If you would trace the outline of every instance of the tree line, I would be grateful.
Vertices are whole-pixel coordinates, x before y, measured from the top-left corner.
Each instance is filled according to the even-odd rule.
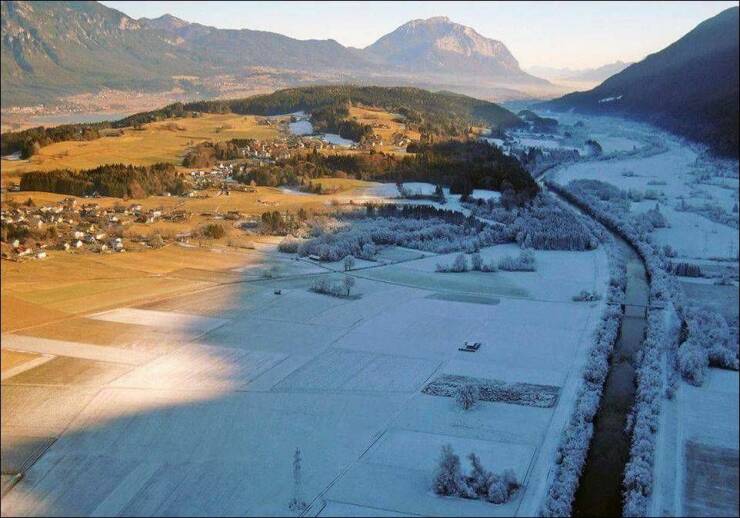
[[[166,163],[158,163],[150,166],[136,166],[120,164],[106,164],[93,169],[76,171],[65,169],[29,172],[22,175],[20,186],[22,190],[50,192],[78,196],[97,194],[102,196],[138,198],[166,193],[183,194],[186,190],[181,174],[177,172],[174,165]]]
[[[500,191],[508,187],[528,198],[535,195],[539,190],[537,184],[516,158],[506,155],[498,148],[484,141],[450,141],[431,144],[412,144],[408,146],[409,155],[401,157],[391,154],[371,151],[366,153],[325,155],[316,151],[302,155],[295,155],[263,167],[245,168],[235,175],[237,181],[264,186],[295,185],[306,183],[310,178],[352,176],[361,180],[402,182],[419,181],[449,186],[452,193],[468,195],[476,188]]]

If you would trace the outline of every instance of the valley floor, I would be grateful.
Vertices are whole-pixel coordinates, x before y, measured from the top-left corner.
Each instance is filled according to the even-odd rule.
[[[291,461],[297,447],[303,455],[301,492],[311,515],[532,515],[538,511],[560,433],[570,414],[582,366],[604,303],[572,303],[571,296],[584,289],[604,291],[609,272],[603,248],[592,252],[537,252],[538,272],[434,274],[435,264],[448,258],[396,248],[383,250],[378,263],[364,263],[354,270],[357,298],[343,299],[312,293],[308,289],[316,275],[337,276],[340,264],[315,264],[276,252],[274,244],[264,243],[212,278],[210,285],[144,303],[109,307],[3,335],[2,420],[3,515],[285,515],[294,492]],[[505,505],[439,497],[431,491],[432,472],[442,445],[449,443],[461,457],[475,451],[490,470],[514,469],[524,487]],[[420,389],[444,374],[544,385],[559,393],[554,407],[523,406],[504,402],[483,402],[468,413],[458,409],[451,398],[423,394]],[[516,246],[506,245],[483,249],[485,259],[515,252]],[[281,265],[277,277],[266,280],[258,273],[271,264]],[[466,340],[484,343],[476,354],[457,350]]]

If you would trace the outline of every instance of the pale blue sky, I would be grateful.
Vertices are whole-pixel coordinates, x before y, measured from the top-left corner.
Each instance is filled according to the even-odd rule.
[[[115,8],[133,17],[155,17],[168,13],[188,21],[224,28],[238,29],[243,28],[276,32],[300,39],[334,39],[346,46],[364,47],[411,19],[443,15],[456,22],[471,26],[484,36],[504,42],[523,67],[538,66],[581,68],[597,66],[618,60],[636,61],[670,44],[702,21],[729,7],[737,6],[738,2],[443,2],[186,2],[152,1],[148,2],[104,1],[105,5]]]

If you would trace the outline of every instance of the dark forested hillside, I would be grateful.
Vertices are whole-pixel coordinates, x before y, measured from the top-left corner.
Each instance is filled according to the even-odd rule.
[[[140,198],[153,194],[162,194],[166,192],[173,194],[181,194],[184,190],[184,185],[180,175],[172,164],[161,163],[150,166],[136,166],[120,164],[104,165],[91,170],[73,171],[66,169],[43,172],[39,171],[26,173],[21,177],[21,190],[40,191],[82,196],[96,193],[103,196]]]
[[[184,105],[185,111],[212,112],[231,112],[243,114],[268,115],[291,113],[300,110],[311,111],[328,106],[346,103],[354,103],[381,108],[404,115],[412,122],[444,125],[456,122],[470,125],[478,123],[497,128],[504,128],[516,126],[522,123],[517,116],[497,104],[461,95],[441,92],[433,92],[411,87],[366,87],[347,85],[292,88],[278,91],[272,94],[259,95],[243,99],[195,102]]]
[[[316,86],[281,90],[271,94],[254,96],[242,99],[177,103],[153,111],[136,114],[117,121],[66,125],[50,128],[42,127],[2,134],[1,151],[3,155],[20,152],[23,158],[30,156],[40,147],[63,140],[91,140],[100,136],[100,130],[106,128],[124,128],[176,117],[196,116],[200,113],[232,113],[261,115],[285,114],[302,110],[316,113],[313,121],[318,127],[358,140],[368,129],[347,119],[346,105],[354,103],[381,108],[402,115],[425,134],[444,136],[463,136],[471,125],[485,125],[495,130],[519,126],[523,123],[516,115],[496,104],[457,94],[434,92],[408,87]]]
[[[326,155],[315,152],[279,161],[274,165],[246,168],[237,177],[244,183],[254,182],[258,185],[275,186],[283,184],[295,184],[327,176],[349,175],[359,179],[392,182],[422,181],[450,186],[452,193],[469,194],[476,188],[499,190],[511,189],[528,199],[539,191],[536,183],[518,160],[503,153],[501,149],[482,141],[465,141],[451,140],[432,144],[415,144],[408,147],[411,154],[401,157],[390,154],[377,153],[337,154]]]
[[[625,115],[652,123],[675,133],[706,144],[719,153],[736,156],[738,152],[738,62],[739,58],[738,7],[733,7],[702,23],[675,43],[616,74],[591,91],[570,94],[541,105],[554,110],[574,109],[586,113]]]

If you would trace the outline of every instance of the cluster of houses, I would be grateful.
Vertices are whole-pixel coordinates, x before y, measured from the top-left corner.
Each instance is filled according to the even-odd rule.
[[[145,209],[139,203],[126,206],[120,204],[104,208],[95,203],[79,203],[75,198],[66,198],[55,204],[37,207],[31,203],[20,205],[4,205],[0,214],[0,220],[2,227],[2,258],[7,259],[36,258],[41,260],[47,257],[46,251],[50,249],[71,251],[76,250],[87,250],[98,253],[115,252],[126,252],[122,235],[123,226],[132,223],[152,224],[158,221],[182,222],[190,220],[191,214],[183,209]]]

